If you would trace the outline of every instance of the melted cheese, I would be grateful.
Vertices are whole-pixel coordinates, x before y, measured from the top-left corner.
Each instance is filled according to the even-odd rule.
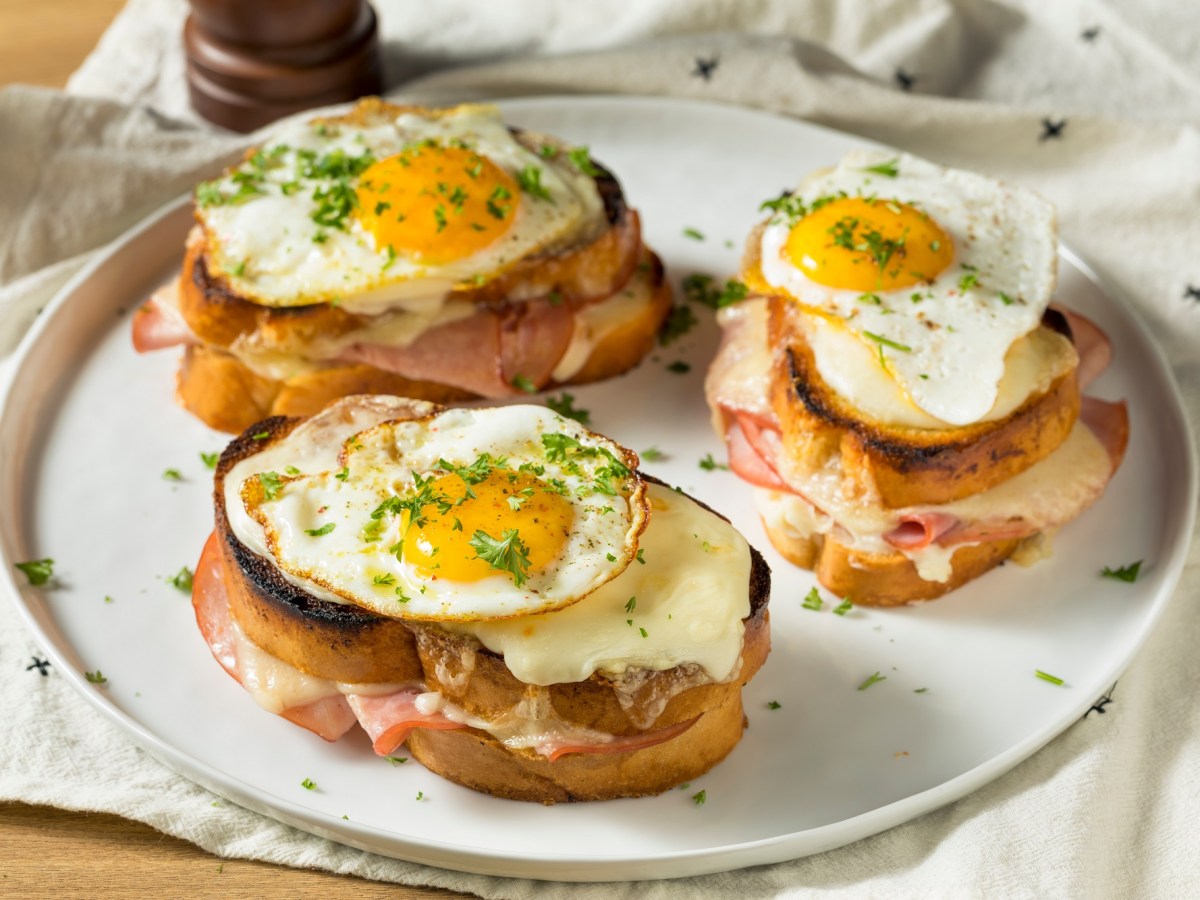
[[[449,626],[453,630],[473,635],[487,648],[503,656],[512,674],[527,684],[545,685],[586,680],[594,672],[621,674],[633,668],[659,672],[692,662],[701,666],[714,681],[726,680],[735,670],[742,650],[743,620],[749,613],[749,545],[731,525],[688,498],[658,484],[649,487],[652,515],[639,543],[645,565],[636,563],[578,603],[550,614]]]

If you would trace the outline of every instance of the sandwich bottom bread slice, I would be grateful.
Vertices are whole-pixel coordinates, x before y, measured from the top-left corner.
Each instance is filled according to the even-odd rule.
[[[544,409],[532,407],[443,411],[429,403],[376,396],[346,398],[307,420],[270,418],[233,441],[222,455],[215,477],[215,528],[196,569],[193,598],[198,624],[216,659],[262,706],[331,741],[361,725],[377,754],[388,756],[407,742],[408,754],[449,780],[495,796],[546,803],[652,795],[699,776],[728,755],[746,727],[740,691],[761,666],[769,650],[769,573],[764,561],[725,520],[690,497],[637,473],[635,455]]]

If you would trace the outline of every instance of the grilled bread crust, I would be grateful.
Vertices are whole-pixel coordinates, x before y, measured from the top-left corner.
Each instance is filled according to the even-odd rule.
[[[1078,356],[1067,341],[1061,341],[1055,376],[1046,389],[1032,395],[1007,417],[992,421],[941,429],[925,429],[885,424],[868,419],[826,384],[817,370],[813,354],[795,320],[795,305],[785,298],[769,298],[768,339],[775,351],[771,382],[772,403],[782,431],[785,458],[804,472],[839,467],[845,483],[854,487],[863,498],[875,498],[886,508],[942,504],[983,492],[1031,467],[1054,451],[1070,433],[1081,407],[1077,375]],[[1070,334],[1064,318],[1051,311],[1041,327]]]
[[[214,508],[231,613],[251,642],[308,674],[343,682],[422,682],[471,715],[493,721],[538,693],[553,711],[553,717],[567,727],[628,737],[696,720],[684,733],[653,747],[614,753],[569,753],[551,762],[533,751],[507,748],[485,731],[472,728],[456,731],[454,739],[431,738],[418,728],[408,739],[409,751],[428,768],[460,784],[503,797],[548,803],[652,794],[699,775],[723,758],[739,740],[744,726],[740,689],[764,663],[770,646],[768,609],[770,574],[764,558],[751,548],[750,603],[739,666],[730,680],[714,684],[692,665],[663,671],[637,671],[617,680],[598,673],[581,682],[536,687],[517,681],[499,656],[468,635],[455,633],[437,624],[386,618],[356,607],[320,600],[288,582],[274,565],[242,544],[232,532],[224,504],[224,478],[236,463],[286,436],[301,420],[275,417],[254,425],[225,448],[215,473]]]

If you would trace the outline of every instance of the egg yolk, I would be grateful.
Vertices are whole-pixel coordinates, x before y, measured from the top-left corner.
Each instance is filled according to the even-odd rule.
[[[512,177],[488,159],[465,147],[420,144],[374,163],[363,172],[357,188],[357,215],[364,229],[372,234],[379,252],[403,252],[424,263],[437,264],[465,258],[490,245],[510,228],[520,201],[520,190]]]
[[[542,570],[561,555],[574,521],[574,508],[568,500],[528,473],[496,469],[483,481],[469,486],[458,474],[451,473],[436,478],[431,485],[435,493],[447,499],[440,505],[432,504],[423,507],[417,519],[406,531],[403,541],[403,559],[414,567],[419,577],[436,577],[458,582],[472,582],[495,576],[499,569],[479,557],[470,540],[481,530],[494,540],[503,540],[506,532],[515,530],[529,560],[528,572]]]
[[[804,217],[792,228],[785,244],[784,253],[810,280],[829,287],[867,292],[871,291],[900,289],[931,281],[952,262],[954,254],[953,240],[931,217],[913,206],[893,200],[858,198],[842,198],[826,203]]]

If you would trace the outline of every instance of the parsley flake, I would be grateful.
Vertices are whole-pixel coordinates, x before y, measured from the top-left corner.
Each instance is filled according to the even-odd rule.
[[[1065,683],[1063,679],[1040,670],[1035,670],[1035,676],[1040,679],[1055,685],[1061,686]]]
[[[530,562],[526,545],[521,541],[517,529],[506,529],[500,539],[493,538],[480,528],[475,531],[469,543],[476,551],[477,557],[488,563],[495,569],[511,573],[515,586],[519,587],[526,581]]]
[[[24,573],[31,585],[38,586],[46,584],[53,575],[54,560],[49,558],[16,563],[15,567]]]
[[[645,565],[646,562],[643,556],[644,552],[644,548],[639,548],[635,556],[636,561],[640,564]]]
[[[711,453],[707,453],[699,462],[699,468],[705,471],[724,470],[728,470],[728,465],[722,463],[718,463],[713,457]]]
[[[702,790],[695,794],[691,798],[696,805],[703,805],[706,801],[706,790]]]
[[[259,473],[257,477],[263,489],[265,500],[270,501],[274,500],[282,488],[282,481],[278,473],[270,470],[269,472]]]
[[[546,187],[541,183],[542,169],[533,165],[528,165],[517,173],[517,181],[522,191],[541,200],[553,202],[553,198]]]
[[[102,685],[108,682],[107,676],[106,678],[99,669],[94,672],[85,672],[85,678],[89,683]]]
[[[188,593],[192,590],[193,584],[193,572],[188,567],[184,566],[173,576],[166,578],[168,582],[177,589],[184,593]]]
[[[653,446],[642,451],[639,455],[641,460],[645,462],[653,462],[665,460],[668,455],[655,446]]]
[[[858,686],[857,691],[863,691],[875,684],[884,680],[887,680],[887,676],[882,676],[877,670]]]
[[[314,537],[318,537],[326,535],[332,532],[336,528],[336,523],[332,522],[329,522],[319,528],[305,529],[306,534]]]
[[[373,584],[377,585],[392,586],[395,582],[395,576],[391,573],[375,575],[372,580]]]
[[[527,377],[521,374],[516,374],[511,381],[512,385],[522,391],[532,394],[538,391],[537,386]]]
[[[1141,565],[1144,560],[1139,560],[1131,564],[1114,569],[1107,566],[1104,567],[1101,573],[1102,577],[1123,581],[1129,583],[1135,582],[1139,575]]]
[[[307,778],[307,777],[302,780],[301,785],[304,789],[311,791],[316,790],[317,784],[311,778]]]
[[[703,233],[694,228],[688,227],[683,229],[682,233],[684,236],[697,241],[704,241],[705,239]]]
[[[660,344],[667,346],[689,332],[699,321],[690,307],[685,305],[674,305],[659,334]]]
[[[879,175],[890,178],[894,178],[898,176],[899,172],[898,165],[898,158],[893,159],[876,165],[862,168],[862,171]]]
[[[394,766],[398,766],[403,764],[407,762],[408,758],[406,757],[386,756],[385,758],[390,764]]]
[[[904,352],[912,352],[912,348],[908,346],[894,341],[869,331],[864,330],[863,335],[869,339],[874,341],[883,347],[887,347]]]
[[[178,482],[183,480],[183,476],[180,470],[175,468],[167,468],[162,473],[161,477],[165,480],[174,481]]]
[[[735,280],[728,280],[718,287],[711,276],[701,273],[694,273],[684,278],[682,285],[684,296],[688,301],[698,303],[713,309],[720,309],[742,301],[749,295],[749,289],[745,283]]]
[[[625,605],[624,609],[628,613],[632,613],[636,609],[637,601],[636,596],[631,596],[629,600]]]
[[[203,464],[209,469],[215,469],[219,460],[220,454],[219,452],[214,452],[208,453],[204,452],[200,452],[199,456]]]
[[[590,177],[596,177],[603,174],[603,171],[593,163],[590,157],[588,146],[580,146],[571,149],[566,153],[569,160],[581,173]]]
[[[587,409],[578,408],[573,405],[575,399],[573,394],[565,392],[559,397],[546,397],[545,402],[548,407],[560,415],[574,420],[586,426],[590,424],[590,413]]]
[[[844,599],[832,612],[837,615],[843,616],[853,608],[852,602],[848,599]]]
[[[774,710],[780,709],[783,705],[776,700],[772,700],[767,703],[767,708]]]
[[[818,611],[822,609],[824,604],[816,587],[812,587],[802,602],[802,607],[809,610]]]

